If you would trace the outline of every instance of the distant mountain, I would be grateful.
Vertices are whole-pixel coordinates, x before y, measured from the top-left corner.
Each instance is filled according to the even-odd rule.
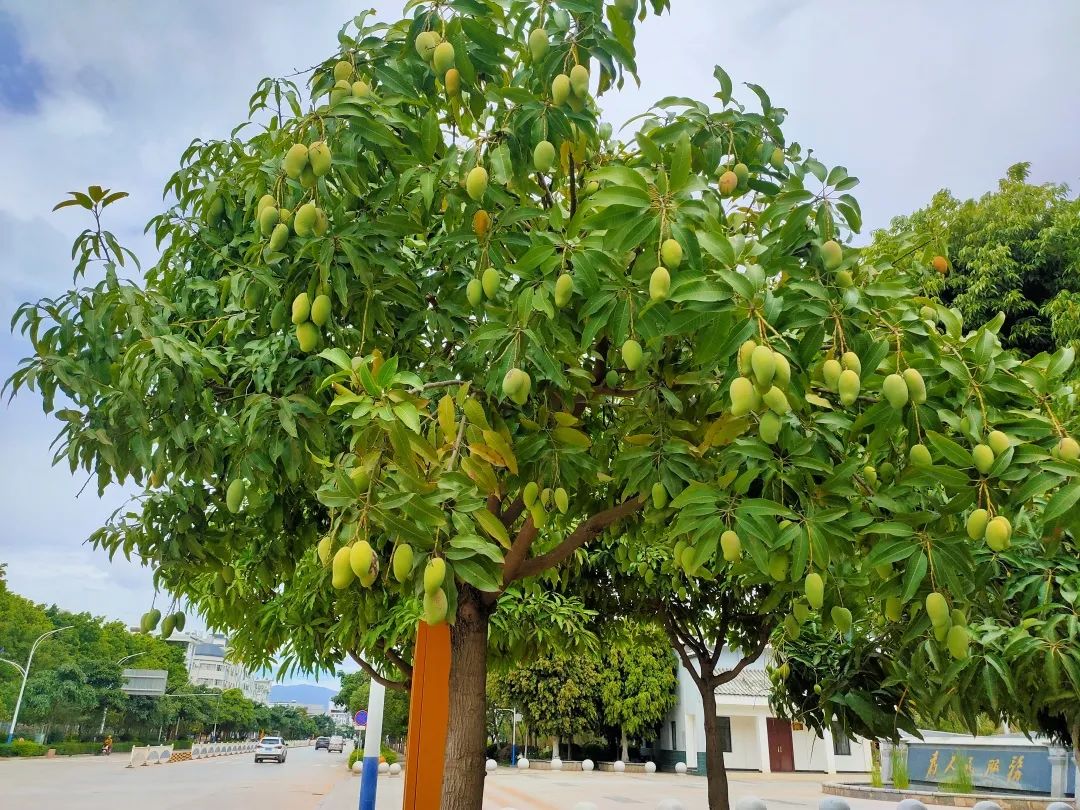
[[[290,685],[276,684],[271,686],[270,699],[271,703],[293,701],[302,705],[319,705],[327,708],[330,701],[337,693],[338,689],[306,684],[296,684]]]

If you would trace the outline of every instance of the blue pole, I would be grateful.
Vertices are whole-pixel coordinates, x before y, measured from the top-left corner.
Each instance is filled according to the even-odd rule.
[[[379,759],[380,757],[385,687],[373,679],[370,684],[368,711],[368,721],[366,727],[359,802],[359,810],[374,810],[377,788]]]

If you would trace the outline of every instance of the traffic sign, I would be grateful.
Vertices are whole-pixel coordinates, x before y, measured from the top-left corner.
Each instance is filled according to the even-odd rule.
[[[355,723],[359,726],[366,727],[368,718],[368,714],[366,710],[359,710],[356,714],[354,718]]]

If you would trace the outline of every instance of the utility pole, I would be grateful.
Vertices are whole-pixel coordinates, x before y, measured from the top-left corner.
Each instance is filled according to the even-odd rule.
[[[25,668],[13,661],[6,659],[0,659],[15,666],[23,675],[22,681],[11,722],[7,738],[7,743],[11,743],[13,738],[30,669],[35,651],[41,642],[46,638],[54,634],[70,628],[73,626],[64,626],[47,632],[38,637],[31,647]]]
[[[142,655],[145,654],[145,650],[144,652],[138,652],[124,657],[117,661],[115,665],[119,666],[123,662]],[[103,709],[103,714],[98,736],[103,736],[108,706],[106,705]]]

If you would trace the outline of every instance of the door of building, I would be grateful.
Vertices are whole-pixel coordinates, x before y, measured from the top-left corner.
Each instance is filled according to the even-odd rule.
[[[769,717],[767,721],[767,731],[769,747],[770,767],[773,772],[794,772],[794,764],[793,741],[791,723],[785,720]]]

